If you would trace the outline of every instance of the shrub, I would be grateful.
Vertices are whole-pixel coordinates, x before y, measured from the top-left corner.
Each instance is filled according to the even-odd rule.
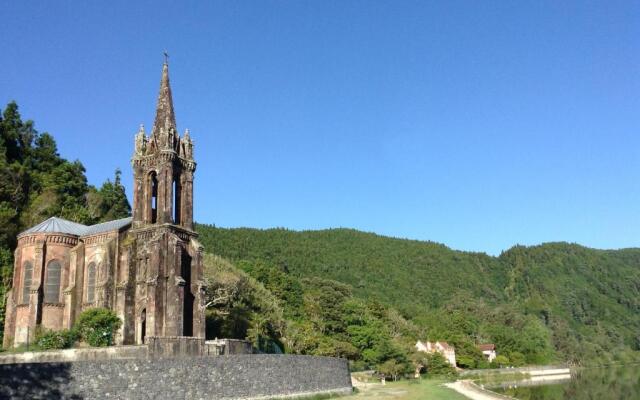
[[[41,330],[36,333],[36,346],[43,350],[68,348],[73,346],[77,339],[77,334],[71,330],[51,331],[53,330]]]
[[[113,344],[113,339],[116,332],[120,327],[122,323],[118,317],[113,311],[103,308],[91,308],[81,313],[75,325],[75,330],[77,331],[80,338],[91,346],[98,347],[105,347]]]
[[[502,355],[498,355],[493,361],[493,364],[498,367],[501,368],[509,366],[511,363],[507,356]]]
[[[522,353],[518,352],[511,352],[509,355],[510,362],[512,366],[518,367],[523,366],[526,364],[526,360],[524,355]]]
[[[437,376],[450,377],[455,377],[458,373],[442,354],[438,353],[432,353],[414,352],[411,357],[413,360],[413,365],[415,369],[420,371],[420,373],[426,372],[429,377]]]
[[[457,375],[455,368],[439,353],[433,353],[429,354],[425,354],[422,361],[428,375],[431,376],[441,376],[452,377]]]

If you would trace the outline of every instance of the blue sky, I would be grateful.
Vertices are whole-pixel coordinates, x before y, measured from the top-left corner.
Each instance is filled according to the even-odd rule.
[[[4,2],[0,67],[0,105],[16,99],[25,118],[35,119],[38,130],[53,133],[64,157],[83,161],[91,184],[99,185],[120,167],[127,190],[131,193],[130,157],[138,124],[152,125],[164,48],[170,52],[170,72],[179,131],[189,128],[196,143],[195,217],[197,221],[225,227],[285,227],[299,230],[345,226],[392,236],[438,241],[457,249],[497,253],[514,245],[564,240],[599,248],[638,247],[640,235],[640,2],[602,1],[290,1],[124,2]]]

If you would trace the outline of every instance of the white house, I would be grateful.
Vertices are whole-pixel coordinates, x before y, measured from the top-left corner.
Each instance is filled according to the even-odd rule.
[[[488,362],[492,362],[496,357],[495,345],[493,344],[481,344],[477,346],[487,360]]]
[[[438,352],[455,368],[456,364],[455,347],[451,346],[446,342],[442,341],[431,342],[427,341],[427,342],[418,341],[415,346],[418,351],[430,353],[434,353]]]

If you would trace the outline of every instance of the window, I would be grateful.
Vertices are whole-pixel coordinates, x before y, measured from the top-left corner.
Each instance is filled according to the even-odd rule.
[[[151,212],[150,221],[152,223],[157,223],[158,193],[158,183],[156,173],[152,172],[150,175],[150,187],[151,191],[150,208]]]
[[[23,288],[22,297],[22,304],[29,304],[29,297],[32,280],[33,266],[31,262],[28,261],[23,264],[23,283],[22,290]]]
[[[48,263],[46,270],[46,276],[44,288],[44,303],[59,303],[60,301],[61,270],[61,266],[60,262],[56,260],[53,260]]]
[[[179,181],[176,177],[173,182],[173,204],[174,220],[174,224],[180,224],[181,217],[180,213],[181,203],[181,186]]]
[[[87,269],[87,302],[92,304],[95,300],[95,296],[96,274],[96,267],[95,263],[90,263]]]

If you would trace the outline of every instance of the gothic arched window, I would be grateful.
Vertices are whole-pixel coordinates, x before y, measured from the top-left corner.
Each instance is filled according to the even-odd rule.
[[[61,270],[61,266],[60,262],[56,260],[53,260],[48,263],[46,270],[46,273],[44,289],[44,301],[47,303],[60,303]]]
[[[23,288],[22,297],[22,304],[29,304],[29,297],[32,280],[33,270],[33,266],[31,262],[28,261],[23,264],[23,281],[22,290]]]
[[[174,224],[180,224],[181,220],[181,186],[178,178],[174,178],[173,185],[173,200]]]
[[[95,300],[96,273],[96,266],[93,262],[88,265],[87,270],[86,286],[87,288],[87,302],[92,304]]]
[[[150,218],[150,223],[157,223],[158,197],[158,183],[157,176],[155,172],[151,172],[149,184],[150,184],[150,205],[149,203],[151,213]]]

